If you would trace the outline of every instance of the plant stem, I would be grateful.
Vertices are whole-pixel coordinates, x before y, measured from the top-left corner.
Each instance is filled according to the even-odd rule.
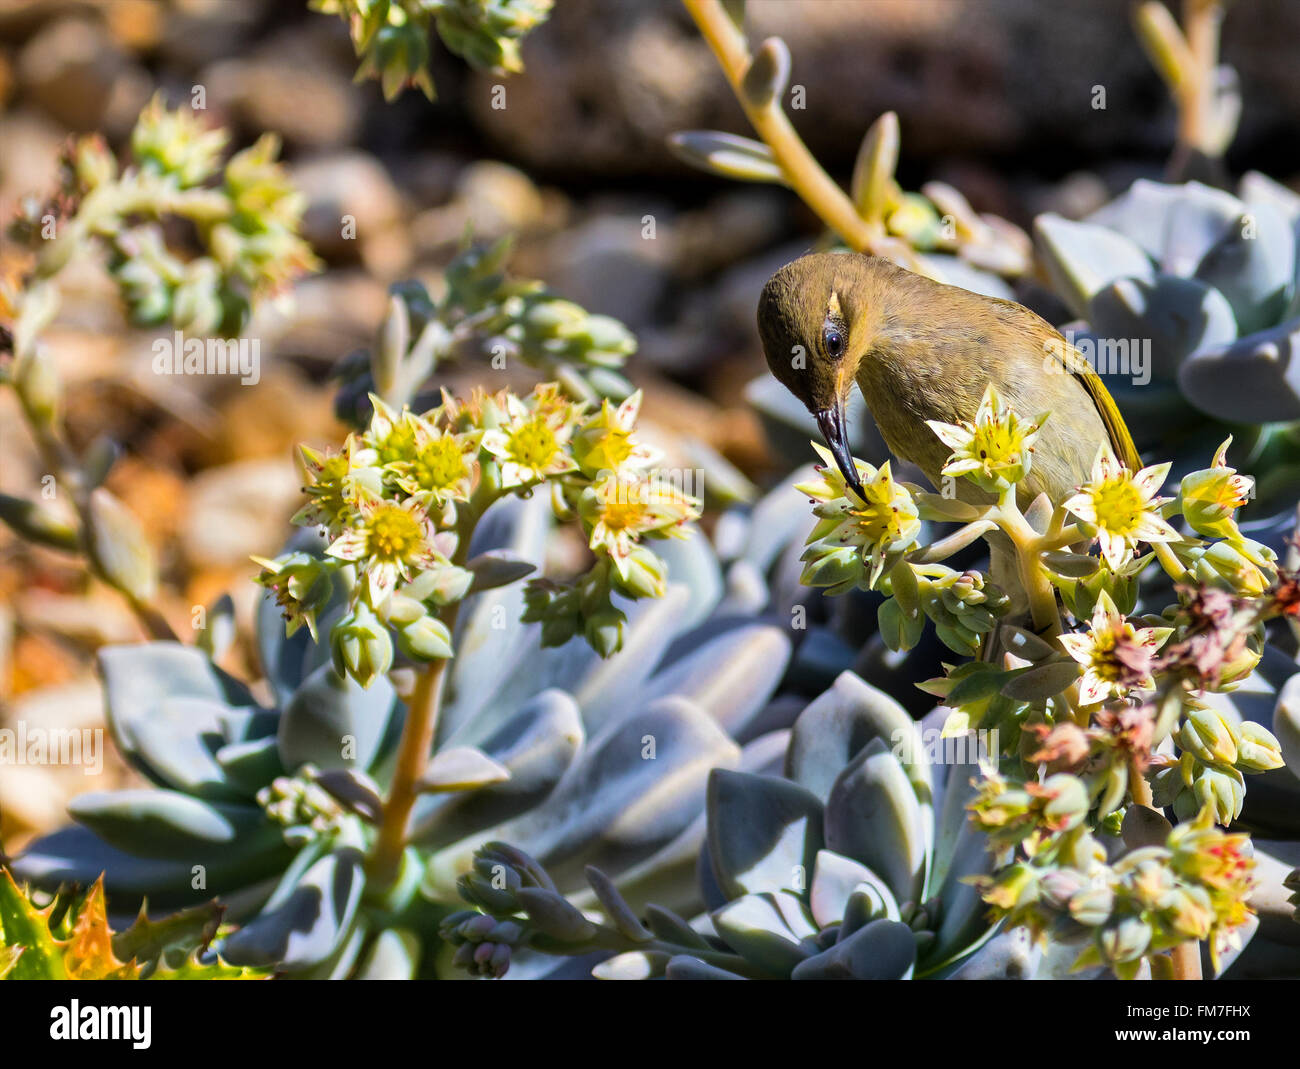
[[[1023,516],[1015,500],[1014,489],[1003,496],[998,506],[998,516],[1001,527],[1016,548],[1022,583],[1028,598],[1035,631],[1049,641],[1061,633],[1062,627],[1056,603],[1056,593],[1039,560],[1043,547],[1043,536],[1038,535]]]
[[[818,163],[798,134],[775,97],[759,107],[748,100],[742,86],[751,58],[745,38],[718,0],[683,0],[684,5],[716,57],[737,99],[754,129],[771,151],[788,184],[828,228],[836,232],[854,251],[869,252],[874,239],[885,236],[859,215],[851,200]],[[921,270],[914,256],[912,262],[902,265],[914,270]]]
[[[1129,757],[1128,769],[1129,789],[1135,803],[1150,808],[1155,808],[1151,788],[1135,755]]]
[[[378,836],[367,864],[368,877],[376,887],[385,888],[392,885],[398,874],[410,814],[418,794],[417,784],[426,767],[436,731],[442,686],[447,660],[439,659],[426,666],[419,676],[408,704],[408,710],[399,745],[396,765],[388,797],[385,802]]]
[[[1152,549],[1158,561],[1170,577],[1176,582],[1180,582],[1184,580],[1187,574],[1187,570],[1178,559],[1168,544],[1163,542],[1150,543]]]
[[[409,818],[419,793],[418,782],[426,768],[434,745],[448,659],[439,659],[429,663],[419,675],[410,698],[401,736],[393,775],[384,807],[377,838],[366,864],[368,878],[375,889],[388,889],[397,878],[406,841]],[[463,566],[467,558],[471,538],[479,518],[495,498],[495,492],[481,483],[471,502],[458,512],[456,526],[457,546],[450,559],[453,566]],[[442,608],[439,618],[454,637],[460,603],[452,602]]]
[[[1179,99],[1178,138],[1181,146],[1210,154],[1214,152],[1211,117],[1213,113],[1215,73],[1218,65],[1219,31],[1223,13],[1220,0],[1184,0],[1183,11],[1184,33],[1193,62],[1185,74],[1185,82]]]
[[[1203,980],[1200,955],[1200,945],[1198,941],[1190,941],[1179,945],[1171,950],[1171,956],[1175,980]]]
[[[89,525],[89,498],[85,476],[75,455],[68,445],[57,420],[42,419],[32,408],[20,386],[16,391],[26,423],[44,463],[55,477],[56,484],[67,488],[82,536],[82,555],[90,572],[123,595],[143,629],[154,640],[180,642],[179,637],[156,605],[138,599],[115,585],[90,552],[85,551],[85,540]]]

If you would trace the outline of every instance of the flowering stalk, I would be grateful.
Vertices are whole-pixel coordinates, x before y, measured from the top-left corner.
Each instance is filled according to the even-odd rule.
[[[467,555],[479,521],[500,498],[549,490],[559,518],[581,526],[594,559],[587,573],[566,582],[535,580],[529,588],[523,622],[539,622],[542,645],[558,645],[580,633],[604,657],[621,648],[624,615],[611,598],[658,597],[666,586],[666,564],[644,545],[647,540],[685,535],[684,525],[700,516],[700,502],[657,480],[649,467],[659,456],[633,436],[641,397],[636,393],[617,408],[605,400],[593,414],[549,382],[525,396],[477,391],[465,402],[443,393],[441,405],[423,412],[392,408],[376,395],[370,397],[372,413],[364,431],[350,435],[335,453],[303,449],[307,500],[294,522],[319,529],[328,543],[321,554],[291,553],[261,563],[260,582],[274,592],[290,632],[306,627],[331,649],[335,671],[365,688],[400,664],[417,670],[396,761],[366,864],[374,887],[381,892],[398,880],[412,808],[422,789],[432,750],[460,604],[469,594],[514,582],[533,570],[531,564],[500,553],[472,559]],[[327,634],[317,635],[324,614],[332,621]]]
[[[475,67],[515,73],[523,69],[520,48],[521,39],[549,16],[552,0],[344,0],[311,0],[311,9],[340,17],[347,23],[356,52],[362,61],[356,77],[380,79],[385,99],[392,100],[408,87],[417,87],[432,101],[436,95],[429,69],[430,35],[435,29],[445,46]]]
[[[367,861],[368,877],[380,888],[390,887],[398,875],[401,856],[405,846],[410,813],[418,796],[417,785],[427,766],[434,741],[447,661],[437,658],[419,674],[407,703],[408,710],[399,745],[396,764],[373,850]],[[449,630],[455,627],[455,611],[442,618]]]
[[[1183,977],[1199,975],[1197,943],[1209,939],[1213,956],[1232,943],[1247,910],[1245,863],[1219,889],[1183,866],[1176,843],[1204,843],[1194,869],[1213,856],[1241,856],[1245,838],[1210,830],[1240,817],[1247,776],[1281,766],[1280,744],[1267,729],[1210,703],[1209,696],[1244,679],[1260,660],[1265,620],[1294,613],[1299,585],[1279,574],[1273,552],[1243,535],[1234,516],[1250,495],[1250,482],[1227,464],[1225,441],[1208,468],[1184,476],[1174,496],[1160,496],[1169,464],[1129,471],[1103,445],[1085,482],[1063,501],[1038,500],[1022,511],[1016,493],[1032,469],[1034,440],[1049,413],[1025,420],[989,388],[972,422],[929,426],[952,452],[941,474],[975,491],[958,497],[933,495],[893,481],[890,470],[856,462],[865,495],[851,495],[827,452],[817,479],[801,485],[819,520],[807,540],[803,581],[833,594],[857,588],[881,592],[880,631],[890,649],[908,649],[918,642],[928,620],[947,647],[972,659],[921,685],[950,708],[945,732],[995,728],[1003,750],[985,767],[971,817],[1011,860],[980,886],[995,915],[1081,946],[1078,967],[1103,964],[1122,976],[1134,976],[1144,961]],[[1134,806],[1167,807],[1180,822],[1147,855],[1135,850],[1110,866],[1096,834],[1116,834]],[[941,563],[950,553],[997,532],[1012,543],[1020,567],[1006,578],[1021,588],[1002,591],[979,570],[959,574]],[[1179,579],[1178,602],[1159,615],[1138,613],[1138,578],[1158,554],[1166,555]],[[961,523],[957,532],[926,546],[921,521]],[[1032,632],[1010,610],[1028,604]],[[1180,513],[1190,533],[1181,535],[1169,521]]]
[[[60,189],[47,201],[25,200],[9,234],[34,253],[26,272],[14,286],[0,285],[0,334],[12,354],[8,362],[0,350],[0,383],[14,387],[29,430],[55,483],[66,490],[76,525],[71,525],[42,505],[6,496],[0,504],[0,516],[22,536],[49,547],[81,553],[92,573],[124,595],[146,632],[156,639],[177,640],[174,631],[154,603],[158,582],[154,554],[136,519],[102,484],[114,459],[111,448],[94,447],[81,457],[71,448],[63,422],[61,383],[40,338],[59,310],[56,277],[74,257],[104,252],[132,320],[142,325],[167,324],[199,334],[236,333],[245,325],[253,301],[283,288],[301,272],[315,268],[315,259],[297,233],[304,203],[275,161],[277,141],[269,135],[220,166],[227,133],[206,127],[186,110],[169,111],[156,97],[143,109],[131,137],[133,164],[122,168],[99,137],[84,137],[64,153]],[[204,252],[184,262],[164,247],[160,223],[179,216],[193,224]]]
[[[744,91],[745,77],[753,63],[744,35],[728,14],[720,0],[683,0],[684,5],[719,62],[751,125],[768,146],[786,181],[824,222],[858,252],[872,249],[876,236],[869,222],[860,215],[849,198],[817,162],[795,130],[776,95],[761,104]],[[919,265],[910,249],[898,242],[901,247],[893,250],[895,256],[902,255],[909,261],[902,264],[915,270]]]
[[[863,137],[849,192],[845,192],[821,167],[795,129],[782,105],[792,64],[787,45],[779,38],[769,38],[752,54],[742,28],[743,15],[720,0],[682,0],[717,61],[760,142],[714,131],[691,131],[675,134],[669,144],[683,159],[710,172],[747,181],[775,182],[789,186],[829,229],[854,250],[887,258],[911,270],[944,280],[940,271],[922,252],[955,252],[972,264],[1009,277],[1023,274],[1030,267],[1032,248],[1028,236],[1006,220],[976,213],[958,190],[938,182],[927,183],[920,193],[904,192],[895,177],[899,151],[898,118],[892,111],[881,115]]]

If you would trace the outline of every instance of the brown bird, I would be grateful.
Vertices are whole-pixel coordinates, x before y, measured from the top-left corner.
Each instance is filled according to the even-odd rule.
[[[1052,326],[1024,306],[939,283],[882,259],[854,253],[819,253],[802,257],[780,269],[765,285],[758,307],[758,326],[769,369],[812,412],[847,483],[862,491],[847,440],[844,405],[856,381],[887,445],[897,457],[915,463],[938,489],[949,451],[925,421],[972,422],[990,382],[1011,406],[1027,419],[1051,412],[1035,444],[1031,470],[1017,491],[1022,506],[1044,491],[1057,504],[1087,480],[1099,446],[1108,440],[1117,458],[1133,471],[1141,467],[1135,446],[1113,399],[1092,369]],[[979,502],[990,500],[966,480],[958,480],[957,497]]]

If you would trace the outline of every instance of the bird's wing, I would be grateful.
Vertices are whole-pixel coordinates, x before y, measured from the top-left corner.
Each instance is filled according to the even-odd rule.
[[[1089,395],[1108,433],[1112,449],[1119,460],[1132,471],[1139,471],[1142,464],[1131,435],[1113,398],[1086,358],[1052,326],[1031,310],[1013,301],[995,300],[1004,320],[1026,330],[1037,339],[1050,338],[1053,344],[1045,344],[1044,349],[1069,373],[1074,375]]]
[[[1111,446],[1117,458],[1133,472],[1140,470],[1142,463],[1130,433],[1116,403],[1101,379],[1091,367],[1083,356],[1071,348],[1073,367],[1066,363],[1062,351],[1057,351],[1056,359],[1082,384],[1095,406],[1109,435]]]

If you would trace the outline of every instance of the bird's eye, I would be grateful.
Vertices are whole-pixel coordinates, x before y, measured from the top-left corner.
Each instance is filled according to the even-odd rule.
[[[833,359],[838,359],[842,356],[844,349],[844,341],[842,333],[835,325],[828,323],[823,329],[823,344],[826,354]]]

